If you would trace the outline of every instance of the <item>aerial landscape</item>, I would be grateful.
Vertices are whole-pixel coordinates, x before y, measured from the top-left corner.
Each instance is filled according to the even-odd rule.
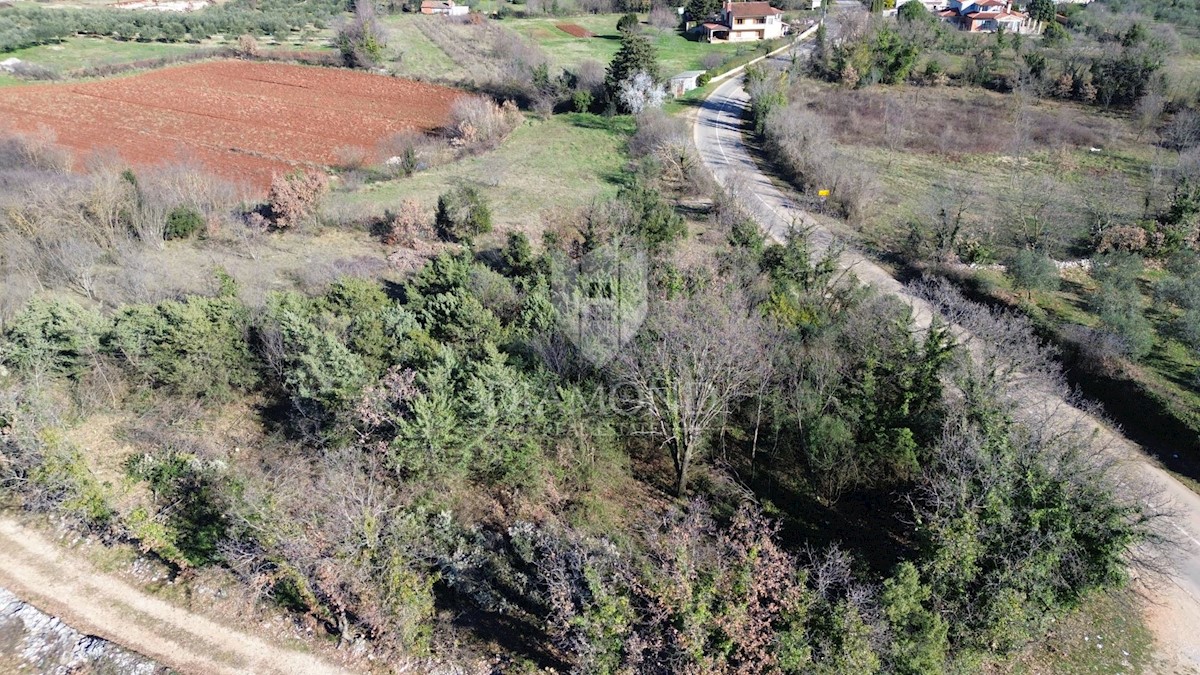
[[[1112,0],[0,0],[0,673],[884,674],[1200,673],[1200,1]]]

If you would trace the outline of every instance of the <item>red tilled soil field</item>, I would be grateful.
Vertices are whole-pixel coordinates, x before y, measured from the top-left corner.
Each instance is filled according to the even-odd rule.
[[[577,38],[588,38],[595,37],[595,34],[583,27],[576,24],[568,23],[557,23],[556,27],[565,32]]]
[[[400,131],[431,131],[447,124],[452,104],[464,94],[458,90],[401,79],[345,70],[272,63],[221,61],[172,67],[132,76],[80,83],[10,87],[0,90],[0,131],[38,132],[47,128],[55,132],[58,143],[75,151],[81,160],[93,151],[111,149],[132,165],[146,165],[175,161],[198,161],[219,175],[265,191],[273,176],[299,165],[332,165],[346,148],[359,148],[376,160],[378,142]]]

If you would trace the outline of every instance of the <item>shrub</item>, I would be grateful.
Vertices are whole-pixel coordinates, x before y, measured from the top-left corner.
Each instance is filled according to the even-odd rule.
[[[618,201],[630,210],[630,216],[627,228],[631,233],[639,237],[652,249],[659,249],[685,236],[687,232],[686,224],[670,202],[663,198],[661,192],[646,178],[640,177],[630,186],[622,189],[618,196]]]
[[[491,213],[486,201],[476,188],[469,186],[463,186],[454,189],[439,197],[435,222],[438,236],[444,240],[470,244],[476,236],[490,232],[492,228]]]
[[[590,111],[594,102],[594,97],[590,91],[581,90],[575,92],[572,96],[572,104],[576,112],[586,113]]]
[[[70,300],[38,300],[31,301],[26,309],[9,322],[0,345],[0,361],[19,370],[77,377],[86,369],[97,346],[102,324],[100,316]]]
[[[251,35],[247,34],[239,37],[237,41],[237,51],[239,55],[248,58],[258,58],[261,54],[261,50],[257,39]]]
[[[635,13],[630,12],[621,16],[616,25],[617,30],[623,34],[638,31],[640,26],[640,21]]]
[[[414,200],[404,200],[395,214],[388,212],[380,234],[383,243],[389,245],[398,245],[410,248],[415,246],[418,238],[425,235],[430,229],[427,220],[427,216],[419,203]]]
[[[451,111],[450,126],[455,140],[462,144],[475,145],[483,149],[494,147],[521,121],[521,115],[514,104],[510,102],[499,105],[487,98],[480,96],[462,97],[453,104]]]
[[[1098,253],[1119,252],[1134,253],[1144,250],[1148,244],[1147,233],[1143,228],[1131,225],[1123,225],[1108,228],[1100,236],[1096,249]]]
[[[518,277],[528,275],[534,271],[536,259],[528,238],[523,232],[510,232],[502,254],[502,258],[510,276]]]
[[[163,233],[164,239],[169,240],[187,239],[204,230],[205,226],[205,220],[203,215],[195,209],[189,206],[179,206],[168,214],[165,227]]]
[[[313,170],[297,171],[277,177],[273,180],[267,199],[267,213],[275,229],[287,229],[300,224],[314,215],[328,190],[328,178],[324,173]]]
[[[1027,291],[1031,298],[1034,291],[1053,290],[1057,288],[1059,281],[1058,271],[1052,260],[1044,253],[1025,249],[1015,254],[1008,264],[1008,272],[1016,287]]]
[[[223,463],[216,461],[206,461],[192,454],[174,450],[132,455],[126,463],[125,470],[129,478],[146,483],[150,489],[157,513],[151,514],[141,507],[131,515],[130,526],[145,548],[151,550],[173,564],[184,567],[214,562],[219,558],[218,545],[224,537],[228,525],[226,488],[228,481]]]
[[[362,0],[356,3],[354,18],[342,26],[335,37],[335,42],[343,58],[344,64],[351,68],[373,68],[382,60],[387,43],[387,35],[375,16],[374,3]]]
[[[102,528],[110,524],[116,514],[109,503],[104,487],[92,472],[82,452],[74,446],[53,439],[42,443],[42,452],[38,462],[29,470],[27,488],[31,506],[35,508],[58,508],[88,527]]]

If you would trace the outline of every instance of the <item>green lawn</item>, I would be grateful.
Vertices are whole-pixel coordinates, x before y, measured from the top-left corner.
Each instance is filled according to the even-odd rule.
[[[425,20],[420,17],[407,14],[384,16],[383,21],[387,28],[390,48],[395,59],[394,69],[401,74],[421,78],[438,80],[461,81],[469,75],[467,69],[452,59],[417,28],[416,21]]]
[[[619,48],[620,33],[615,29],[619,14],[590,15],[561,18],[504,19],[499,23],[528,38],[546,52],[554,66],[571,67],[585,60],[594,60],[607,64]],[[657,51],[663,75],[668,76],[687,70],[701,70],[704,56],[713,52],[721,53],[728,58],[755,50],[753,45],[713,44],[690,40],[675,31],[660,31],[643,23],[643,32],[649,36]],[[557,23],[571,23],[579,25],[596,34],[593,38],[576,38],[558,28]]]
[[[92,66],[115,64],[162,57],[189,52],[198,49],[201,45],[186,43],[169,43],[122,41],[104,38],[84,37],[67,38],[59,44],[41,45],[6,53],[3,58],[13,57],[64,73],[69,71]]]
[[[487,45],[467,44],[488,39],[482,30],[434,18],[414,15],[393,15],[383,19],[389,30],[392,49],[400,58],[395,67],[398,73],[422,77],[460,81],[487,76],[493,64],[483,63],[489,59],[479,50],[490,51]],[[571,68],[584,61],[593,60],[607,65],[618,49],[620,36],[616,28],[618,13],[557,18],[511,18],[494,21],[494,28],[512,31],[538,47],[546,54],[554,68]],[[664,77],[683,71],[702,69],[705,55],[715,52],[729,59],[748,55],[755,51],[755,45],[711,44],[689,40],[675,31],[660,31],[644,24],[643,29],[655,45]],[[423,21],[431,24],[424,28],[455,35],[452,43],[438,47],[417,25]],[[558,28],[557,23],[575,23],[594,33],[594,38],[576,38]]]
[[[469,184],[481,190],[492,208],[494,222],[500,230],[519,228],[529,231],[542,225],[548,217],[566,215],[598,198],[614,196],[620,187],[621,172],[625,162],[624,143],[633,123],[626,117],[608,118],[585,114],[565,114],[545,120],[527,120],[496,150],[404,178],[368,185],[353,192],[334,195],[335,207],[388,209],[396,207],[403,199],[415,199],[431,211],[439,195],[454,185]]]

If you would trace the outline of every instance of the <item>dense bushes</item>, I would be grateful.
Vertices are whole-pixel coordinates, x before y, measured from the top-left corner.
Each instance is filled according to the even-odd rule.
[[[941,324],[920,332],[906,306],[872,294],[839,269],[836,252],[814,257],[802,237],[767,246],[727,199],[718,204],[713,237],[692,239],[670,196],[690,191],[675,129],[648,116],[633,143],[639,166],[614,201],[598,202],[544,232],[541,251],[514,231],[501,249],[451,246],[403,281],[343,278],[315,293],[278,292],[253,309],[222,276],[218,292],[100,311],[39,299],[5,326],[0,354],[0,486],[29,508],[67,511],[91,527],[134,542],[176,568],[222,565],[255,592],[377,657],[434,653],[485,638],[508,657],[586,672],[824,673],[955,672],[1016,649],[1090,592],[1121,583],[1131,552],[1154,544],[1153,513],[1120,490],[1077,435],[1013,413],[1009,389],[1039,377],[1046,362],[1022,322],[992,315],[996,349],[957,350]],[[56,405],[85,413],[88,389],[100,386],[121,421],[128,489],[118,500],[61,435],[69,421],[43,413]],[[445,239],[468,240],[484,231],[479,194],[456,188],[439,203],[438,226]],[[612,322],[611,352],[598,354],[579,330],[581,321]],[[119,177],[113,184],[136,194],[138,182]],[[38,406],[39,391],[62,401]],[[1164,284],[1164,298],[1188,291]],[[251,421],[228,433],[237,416]]]
[[[0,345],[0,361],[21,371],[32,373],[77,377],[81,375],[89,362],[96,354],[103,323],[99,315],[71,301],[39,300],[30,303],[28,307],[6,324],[3,341]]]
[[[246,340],[250,315],[237,296],[231,280],[226,279],[221,294],[213,298],[191,297],[183,301],[167,301],[151,306],[130,306],[120,311],[102,338],[104,351],[118,358],[133,374],[134,379],[153,386],[166,388],[182,397],[225,399],[253,385],[256,380],[256,367]]]
[[[916,512],[924,554],[924,569],[941,612],[961,619],[951,624],[952,643],[980,651],[1009,651],[1044,631],[1058,608],[1076,606],[1091,590],[1117,584],[1128,574],[1124,562],[1129,543],[1155,537],[1134,503],[1114,494],[1102,478],[1106,466],[1097,453],[1081,441],[1061,442],[1050,431],[994,418],[979,423],[962,417],[953,420],[917,491]]]
[[[1057,21],[1047,20],[1042,40],[1034,42],[1000,33],[985,41],[936,21],[917,4],[900,8],[896,22],[859,19],[844,21],[837,41],[830,40],[823,28],[818,30],[808,65],[811,75],[852,87],[910,82],[929,85],[943,84],[952,76],[965,83],[1008,93],[1020,85],[1028,93],[1111,106],[1131,107],[1154,87],[1174,39],[1170,31],[1151,32],[1135,20],[1112,22],[1099,16],[1104,10],[1078,12],[1084,18],[1070,35]],[[950,74],[943,70],[942,63],[950,57],[965,57],[965,64]],[[1064,47],[1073,37],[1087,46]],[[922,58],[927,63],[923,72],[914,72]],[[1038,11],[1054,13],[1043,3]]]

